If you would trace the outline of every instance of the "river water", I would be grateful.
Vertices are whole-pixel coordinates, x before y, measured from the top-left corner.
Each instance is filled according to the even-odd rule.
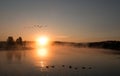
[[[51,46],[47,47],[40,47],[35,49],[29,50],[1,50],[0,53],[0,76],[120,76],[120,52],[112,50],[101,49],[89,48],[79,48],[64,46]]]

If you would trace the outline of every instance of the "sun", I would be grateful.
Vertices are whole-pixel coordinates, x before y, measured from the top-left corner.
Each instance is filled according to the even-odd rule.
[[[49,42],[49,41],[48,37],[44,36],[40,36],[42,37],[37,38],[37,41],[38,45],[43,46],[47,45]]]

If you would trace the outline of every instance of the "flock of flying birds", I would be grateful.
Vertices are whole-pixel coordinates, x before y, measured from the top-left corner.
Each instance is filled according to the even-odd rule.
[[[23,28],[31,29],[36,32],[39,33],[41,32],[42,28],[47,27],[47,25],[35,25],[31,26],[28,26]]]
[[[43,27],[47,27],[47,25],[42,26],[44,25],[35,25],[33,26],[41,29]]]

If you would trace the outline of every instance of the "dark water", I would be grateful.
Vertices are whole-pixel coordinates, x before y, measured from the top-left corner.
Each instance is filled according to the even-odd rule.
[[[78,48],[62,46],[54,46],[50,47],[40,47],[36,49],[32,50],[17,50],[5,51],[7,50],[0,51],[0,76],[120,76],[120,56],[119,52],[113,52],[113,50],[98,49],[82,48]]]

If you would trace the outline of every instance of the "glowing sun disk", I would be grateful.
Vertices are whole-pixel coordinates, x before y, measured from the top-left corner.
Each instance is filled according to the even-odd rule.
[[[37,42],[38,44],[43,46],[48,44],[48,38],[46,37],[41,37],[37,39]]]

